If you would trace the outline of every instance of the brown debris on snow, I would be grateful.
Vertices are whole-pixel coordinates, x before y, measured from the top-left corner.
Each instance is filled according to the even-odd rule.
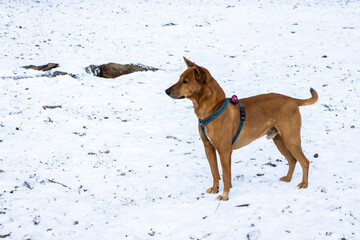
[[[115,78],[117,77],[135,72],[142,71],[155,71],[159,69],[151,67],[150,67],[139,64],[135,65],[136,64],[127,64],[107,63],[109,64],[97,65],[89,65],[91,66],[85,68],[86,72],[94,74],[96,76],[104,78]]]
[[[44,110],[49,109],[62,108],[62,106],[60,105],[56,105],[58,106],[44,106],[42,107]]]
[[[89,152],[88,155],[92,155],[103,154],[109,154],[110,152],[110,150],[107,150],[103,152],[99,151],[99,153]]]
[[[48,72],[53,69],[59,67],[59,64],[55,63],[50,63],[43,65],[39,66],[31,65],[27,66],[23,66],[23,68],[27,69],[31,69],[41,71],[47,71],[48,73],[40,75],[35,76],[35,77],[49,77],[53,78],[60,75],[68,75],[74,78],[76,78],[78,77],[74,74],[69,73],[60,71]],[[18,76],[13,78],[15,79],[32,78],[33,76],[27,77],[29,76]],[[6,78],[8,78],[7,76]]]
[[[11,236],[11,231],[10,233],[2,235],[0,235],[0,238],[6,238]]]
[[[49,182],[61,185],[62,186],[71,190],[71,188],[62,183],[56,181],[51,179],[47,179]]]
[[[234,206],[236,207],[247,207],[251,205],[249,204],[241,204],[239,205]]]
[[[38,66],[31,65],[27,66],[25,66],[22,68],[29,69],[30,69],[42,71],[48,71],[54,68],[56,68],[60,65],[56,63],[49,63],[44,65]]]

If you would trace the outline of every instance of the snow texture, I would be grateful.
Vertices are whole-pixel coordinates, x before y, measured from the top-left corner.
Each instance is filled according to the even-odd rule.
[[[347,239],[360,239],[360,130],[360,61],[360,1],[315,0],[297,1],[284,0],[272,1],[199,1],[33,0],[0,0],[0,235],[6,239],[277,239]],[[291,183],[278,181],[288,171],[287,163],[271,141],[264,137],[232,154],[232,187],[229,201],[221,202],[205,191],[212,183],[211,173],[198,132],[196,118],[189,100],[173,100],[164,93],[165,89],[177,81],[185,66],[183,56],[208,69],[229,96],[237,94],[239,98],[270,92],[275,92],[299,98],[308,98],[310,86],[319,92],[319,101],[314,105],[300,108],[303,120],[302,147],[310,162],[309,188],[300,190],[296,187],[303,175],[298,163]],[[161,69],[155,72],[137,72],[114,79],[101,79],[85,72],[85,66],[109,63],[139,63]],[[76,74],[78,79],[67,75],[53,77],[39,76],[39,71],[21,68],[26,65],[42,65],[50,62],[59,63],[57,70]],[[42,106],[62,106],[52,110]]]

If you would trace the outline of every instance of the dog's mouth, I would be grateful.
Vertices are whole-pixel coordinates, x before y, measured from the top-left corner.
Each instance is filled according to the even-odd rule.
[[[183,99],[186,97],[184,96],[180,96],[180,97],[169,95],[171,98],[176,99]]]

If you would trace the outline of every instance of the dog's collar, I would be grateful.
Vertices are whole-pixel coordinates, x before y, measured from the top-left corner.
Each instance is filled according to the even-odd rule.
[[[234,104],[239,103],[240,107],[241,120],[240,121],[239,127],[232,141],[232,144],[235,144],[234,143],[238,137],[241,131],[243,124],[245,120],[245,110],[242,103],[238,100],[236,96],[235,95],[231,98],[226,98],[222,105],[216,111],[206,118],[202,120],[199,119],[199,123],[203,134],[206,138],[209,142],[210,141],[206,134],[205,130],[205,126],[214,120],[224,112],[227,107],[229,102],[233,103]]]

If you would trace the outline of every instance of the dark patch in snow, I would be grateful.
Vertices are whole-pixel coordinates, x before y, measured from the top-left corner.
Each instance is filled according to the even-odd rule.
[[[85,69],[87,73],[91,73],[96,76],[98,77],[107,78],[114,78],[135,72],[142,71],[156,71],[159,69],[152,67],[147,66],[140,64],[127,64],[107,63],[109,64],[97,65],[91,65],[85,68]]]
[[[54,68],[60,67],[59,66],[59,64],[55,63],[49,63],[44,65],[38,66],[31,65],[27,66],[25,66],[22,68],[29,69],[30,69],[42,71],[48,71],[53,69]]]
[[[273,163],[269,162],[263,165],[267,165],[272,167],[276,167],[277,165]]]

